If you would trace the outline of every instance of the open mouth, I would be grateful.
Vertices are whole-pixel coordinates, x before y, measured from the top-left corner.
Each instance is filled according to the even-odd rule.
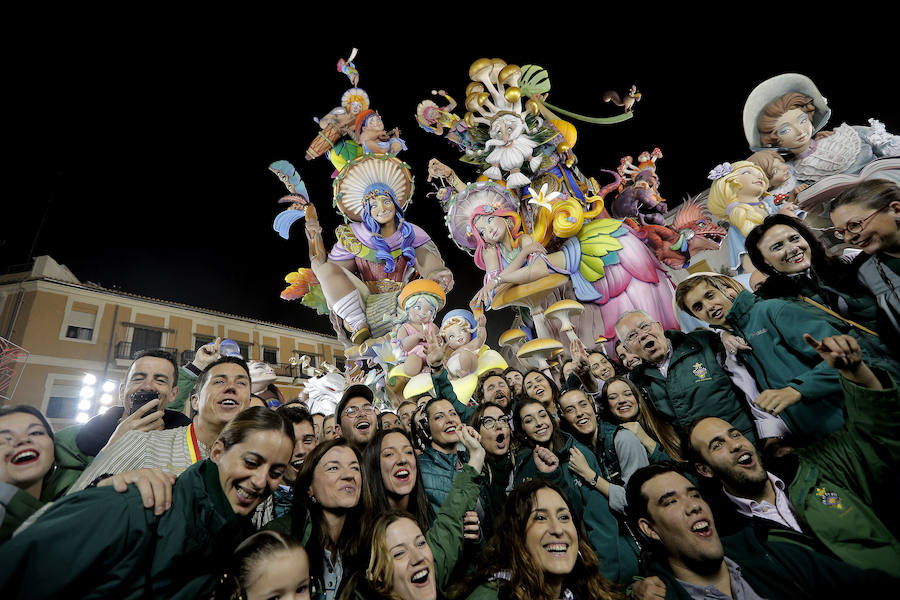
[[[503,433],[498,433],[496,437],[496,444],[498,448],[498,449],[502,450],[505,448],[506,442],[506,435]]]
[[[15,465],[23,465],[30,464],[38,460],[40,456],[40,453],[33,449],[25,449],[12,456],[10,462]]]
[[[356,494],[357,490],[356,486],[354,485],[348,484],[342,487],[338,490],[344,493],[352,495]]]
[[[710,313],[710,317],[711,319],[716,321],[721,320],[724,315],[724,311],[720,308],[716,308]]]
[[[550,430],[549,426],[543,425],[542,425],[535,430],[535,435],[540,438],[542,438],[547,435],[549,435]]]
[[[709,537],[712,533],[709,520],[701,519],[693,524],[691,527],[691,532],[701,537]]]
[[[747,452],[738,457],[736,463],[742,466],[753,466],[754,460],[752,453]]]
[[[569,545],[565,543],[551,543],[543,546],[544,550],[556,558],[564,558],[567,553],[568,553]]]
[[[624,414],[630,412],[633,407],[633,404],[629,402],[624,402],[616,405],[616,412]]]
[[[798,264],[802,263],[805,259],[805,251],[796,251],[790,255],[785,258],[785,261],[792,264]]]
[[[399,469],[392,475],[397,479],[404,482],[408,481],[410,477],[410,471],[406,467]]]
[[[290,464],[293,468],[299,471],[302,466],[305,457],[292,461]]]
[[[259,497],[259,493],[247,489],[239,485],[235,484],[234,488],[235,490],[235,494],[240,504],[245,506],[253,504]]]
[[[425,568],[420,570],[413,573],[410,579],[411,583],[418,586],[424,585],[428,583],[430,574],[430,569]]]
[[[237,407],[238,403],[235,399],[231,398],[225,398],[227,399],[223,399],[220,403],[221,406],[229,408]]]
[[[355,427],[358,431],[366,431],[370,429],[371,428],[371,424],[369,422],[365,421],[360,421],[362,422],[357,423]]]
[[[583,426],[589,423],[590,419],[586,416],[584,416],[576,420],[576,424],[579,426]]]
[[[443,430],[445,434],[456,434],[457,432],[457,428],[455,425],[451,425],[449,426]]]

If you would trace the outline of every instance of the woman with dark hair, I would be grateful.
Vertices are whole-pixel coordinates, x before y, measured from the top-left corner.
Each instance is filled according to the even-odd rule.
[[[521,444],[521,449],[516,456],[514,482],[518,484],[526,480],[538,478],[553,481],[562,487],[582,514],[590,532],[590,542],[601,555],[601,570],[605,577],[618,581],[625,581],[638,572],[638,549],[633,541],[620,535],[619,522],[612,513],[606,496],[599,491],[600,478],[604,473],[591,450],[581,444],[570,435],[559,430],[555,422],[538,399],[524,398],[513,409],[514,431]],[[579,470],[583,476],[588,471],[593,472],[597,478],[588,480],[578,474]]]
[[[485,483],[490,500],[490,505],[498,511],[505,504],[507,491],[511,486],[513,467],[512,439],[509,414],[505,408],[494,402],[489,401],[478,405],[469,420],[469,425],[477,431],[480,436],[480,442],[485,451],[485,475],[487,479]],[[486,526],[491,526],[494,520],[490,521]],[[486,529],[486,536],[490,535],[490,531]]]
[[[401,503],[395,502],[382,509],[375,502],[372,522],[367,528],[366,539],[371,539],[368,568],[354,573],[341,596],[342,600],[353,598],[397,598],[413,600],[435,597],[436,591],[446,585],[462,553],[464,540],[475,538],[464,529],[464,515],[475,506],[480,490],[480,473],[485,453],[472,429],[464,428],[460,430],[460,439],[469,451],[471,459],[453,479],[452,487],[435,518],[427,520],[406,510],[398,509]],[[416,464],[409,438],[401,441],[399,432],[392,431],[381,437],[382,452],[377,473],[369,478],[380,481]],[[398,444],[405,456],[401,461],[393,462],[394,444]],[[366,450],[367,468],[369,459],[375,453],[369,449],[380,441],[378,436]],[[395,487],[394,483],[383,481],[383,488]],[[372,496],[377,499],[380,493],[376,490]]]
[[[506,509],[494,535],[489,541],[482,557],[482,566],[474,577],[459,585],[452,597],[479,600],[506,598],[521,600],[554,600],[561,598],[604,600],[624,600],[624,591],[604,577],[597,553],[588,541],[578,510],[557,485],[540,479],[532,479],[517,486],[510,494]]]
[[[292,427],[268,408],[250,408],[238,414],[226,425],[212,447],[209,458],[195,463],[180,475],[172,490],[171,508],[162,515],[155,515],[152,507],[146,507],[136,486],[131,486],[123,494],[110,487],[89,488],[59,500],[30,527],[0,546],[0,588],[11,597],[141,598],[146,597],[187,598],[208,597],[223,566],[239,542],[254,530],[249,516],[276,488],[290,459],[294,444]],[[52,576],[48,576],[47,565],[52,565]]]
[[[644,395],[635,383],[625,376],[617,376],[606,381],[599,398],[600,418],[610,423],[615,424],[631,431],[646,449],[651,463],[680,458],[680,438],[673,426],[660,416],[653,405],[647,401]]]
[[[370,492],[372,503],[370,515],[374,517],[390,510],[401,510],[413,514],[422,527],[427,528],[435,516],[418,473],[418,466],[411,437],[402,430],[379,430],[363,452],[363,468],[366,484]]]
[[[554,418],[558,417],[556,404],[559,397],[559,386],[542,372],[536,369],[532,369],[526,373],[523,379],[522,392],[520,398],[530,398],[539,400]]]
[[[755,267],[768,276],[755,293],[763,299],[779,298],[797,303],[816,317],[828,320],[835,328],[856,338],[874,364],[891,372],[900,372],[900,363],[890,348],[897,345],[887,328],[887,342],[882,340],[878,306],[875,297],[857,281],[859,263],[828,256],[823,246],[801,221],[782,215],[773,215],[768,217],[747,236],[747,252]]]
[[[26,405],[0,408],[0,508],[6,509],[0,517],[0,542],[9,539],[17,527],[45,504],[61,498],[82,473],[81,463],[60,460],[55,449],[53,431],[43,414],[36,408]]]
[[[288,514],[268,523],[265,528],[292,535],[301,541],[309,554],[312,589],[328,600],[335,600],[347,576],[358,568],[360,541],[358,526],[368,511],[370,500],[364,483],[359,450],[342,437],[318,444],[306,458],[294,485],[292,509]]]
[[[305,550],[296,538],[271,531],[260,531],[250,536],[239,545],[232,556],[229,565],[219,580],[213,593],[212,600],[267,600],[274,597],[283,600],[310,600],[309,560]]]

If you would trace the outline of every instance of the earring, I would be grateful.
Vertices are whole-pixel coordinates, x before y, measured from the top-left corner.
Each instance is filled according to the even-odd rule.
[[[310,499],[313,504],[317,504],[317,501],[314,495],[310,494]]]

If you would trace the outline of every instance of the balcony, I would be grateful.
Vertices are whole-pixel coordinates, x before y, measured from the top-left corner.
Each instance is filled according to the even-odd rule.
[[[121,341],[116,344],[115,358],[117,359],[134,360],[136,354],[143,350],[153,349],[167,352],[175,359],[178,354],[177,348],[167,347],[149,347],[141,344],[136,345],[131,342]]]

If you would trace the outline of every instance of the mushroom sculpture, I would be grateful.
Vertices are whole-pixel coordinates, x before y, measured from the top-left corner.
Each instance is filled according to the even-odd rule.
[[[535,359],[539,361],[541,370],[549,370],[549,358],[554,355],[554,351],[562,351],[564,345],[559,341],[552,338],[537,338],[522,345],[516,356],[521,359]]]
[[[574,316],[579,315],[584,311],[584,306],[580,303],[574,300],[568,299],[564,299],[554,303],[544,310],[544,316],[557,319],[561,325],[560,331],[565,333],[571,342],[577,338],[571,319]]]

